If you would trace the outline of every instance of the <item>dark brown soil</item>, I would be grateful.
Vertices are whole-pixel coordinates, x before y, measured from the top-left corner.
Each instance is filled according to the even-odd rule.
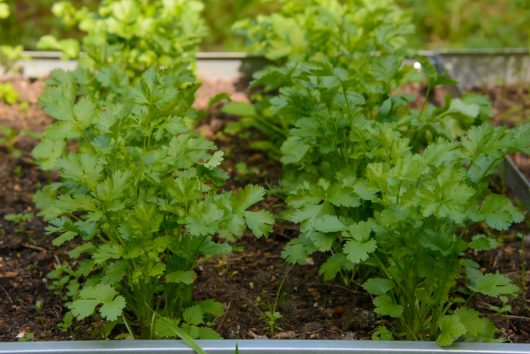
[[[63,252],[52,248],[49,237],[44,234],[44,224],[39,218],[34,217],[27,221],[18,224],[4,220],[5,215],[15,213],[36,213],[32,201],[33,192],[41,185],[46,183],[46,177],[32,163],[29,154],[34,144],[31,138],[18,138],[13,142],[15,151],[21,152],[19,158],[13,157],[13,151],[8,151],[5,144],[0,145],[0,297],[0,340],[15,340],[20,337],[39,339],[71,339],[70,333],[61,333],[56,327],[62,316],[62,299],[46,288],[46,274],[52,270],[57,259]],[[0,105],[0,124],[19,130],[25,129],[39,131],[49,120],[36,104],[36,98],[42,87],[40,82],[31,83],[26,81],[14,80],[15,88],[24,95],[22,99],[29,102],[29,108],[23,111],[17,106]]]
[[[335,339],[344,338],[367,339],[375,327],[384,321],[376,319],[371,310],[371,298],[357,286],[347,287],[337,282],[323,282],[318,275],[318,267],[322,260],[317,256],[309,260],[307,266],[289,266],[281,259],[280,252],[287,241],[299,232],[294,225],[278,224],[269,239],[256,239],[247,235],[234,245],[236,253],[201,263],[195,289],[197,299],[213,298],[224,303],[226,311],[215,323],[216,328],[224,338],[296,338]],[[48,180],[32,163],[29,154],[35,142],[32,138],[19,138],[14,147],[22,152],[20,158],[16,158],[0,142],[0,298],[5,299],[0,302],[0,341],[14,341],[18,338],[48,340],[97,338],[97,332],[88,324],[78,324],[68,332],[61,332],[58,328],[63,312],[60,296],[47,289],[45,278],[56,262],[66,259],[66,250],[53,248],[51,244],[52,236],[45,236],[43,223],[38,217],[21,224],[5,221],[4,216],[10,213],[36,213],[31,201],[33,192]],[[528,294],[530,255],[530,245],[518,239],[514,230],[507,235],[503,247],[477,257],[484,270],[506,273],[525,290],[512,304],[513,310],[510,314],[498,314],[491,310],[489,298],[477,298],[473,305],[496,322],[503,336],[514,342],[529,342],[530,316]],[[229,157],[224,166],[231,174],[232,178],[227,189],[251,182],[274,186],[280,177],[280,166],[258,151],[253,151],[237,137],[222,132],[222,128],[230,118],[215,109],[198,129],[206,136],[216,141]],[[27,112],[0,103],[0,123],[16,129],[40,130],[50,121],[35,103],[42,86],[40,82],[29,82],[17,79],[15,83],[30,104]],[[230,82],[206,83],[200,92],[197,107],[205,107],[208,98],[220,91],[231,91],[237,100],[246,100],[245,95],[235,90]],[[274,310],[275,300],[277,304],[275,310],[283,315],[272,330],[264,318],[267,311]],[[271,194],[264,203],[267,208],[278,211],[283,208],[279,199]],[[518,231],[525,235],[530,233],[529,224],[519,226]],[[238,162],[247,164],[246,172],[242,174]],[[255,138],[256,132],[250,132],[250,139]]]

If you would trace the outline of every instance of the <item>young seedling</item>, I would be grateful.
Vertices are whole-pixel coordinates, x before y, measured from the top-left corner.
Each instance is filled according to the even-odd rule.
[[[260,317],[266,324],[268,329],[268,333],[271,337],[278,331],[282,330],[278,323],[278,321],[283,317],[281,313],[278,308],[279,304],[280,297],[282,292],[284,283],[289,273],[292,268],[292,266],[286,270],[276,291],[276,295],[272,304],[267,300],[267,310],[263,311],[259,308],[262,300],[259,296],[256,300],[256,305],[253,306],[260,312]]]
[[[17,225],[15,230],[18,234],[24,231],[27,223],[32,221],[35,217],[33,213],[12,213],[10,214],[6,214],[4,217],[5,220],[8,221],[15,223]]]

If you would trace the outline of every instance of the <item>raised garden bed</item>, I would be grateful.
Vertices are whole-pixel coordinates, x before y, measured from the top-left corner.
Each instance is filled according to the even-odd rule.
[[[216,329],[226,338],[329,339],[369,339],[371,330],[382,321],[376,319],[372,312],[370,297],[359,288],[346,288],[339,283],[322,281],[318,275],[318,257],[310,260],[315,264],[307,266],[288,266],[279,255],[281,248],[298,230],[290,224],[279,224],[267,241],[246,237],[236,243],[240,251],[202,264],[196,286],[196,292],[200,298],[216,298],[227,306],[225,314],[216,320]],[[46,274],[61,257],[65,257],[66,251],[52,248],[50,237],[44,235],[44,224],[37,218],[17,223],[7,223],[2,216],[11,213],[35,213],[30,197],[37,186],[48,178],[32,164],[29,153],[34,143],[31,137],[19,139],[13,146],[23,154],[15,158],[5,145],[0,152],[0,175],[1,195],[6,203],[0,206],[0,223],[4,234],[0,240],[0,285],[7,301],[0,304],[0,340],[41,340],[88,339],[89,333],[81,327],[75,325],[72,331],[63,333],[55,328],[62,318],[61,299],[46,288],[44,279]],[[225,150],[227,156],[225,169],[232,175],[230,183],[236,186],[252,181],[272,185],[277,181],[279,168],[262,154],[249,148],[236,137],[221,131],[227,120],[234,119],[214,110],[199,128]],[[362,353],[407,352],[412,345],[418,353],[445,352],[431,343],[413,343],[299,342],[239,341],[238,345],[241,353],[277,352],[313,352]],[[221,91],[231,91],[241,100],[245,100],[248,92],[236,69],[243,63],[246,67],[249,62],[240,57],[229,56],[224,58],[209,57],[199,63],[199,71],[206,80],[196,103],[203,108],[207,98]],[[479,261],[484,270],[511,274],[513,281],[520,282],[530,260],[530,252],[525,252],[529,239],[516,239],[517,231],[527,235],[529,231],[528,222],[507,233],[504,246],[486,254]],[[192,352],[179,342],[134,342],[132,349],[127,343],[91,343],[14,344],[0,349],[0,353],[48,350],[67,352],[118,351],[128,352],[140,348],[146,352]],[[478,299],[474,305],[483,314],[492,318],[504,336],[513,342],[528,342],[530,319],[528,289],[512,302],[513,312],[509,315],[497,314],[489,310],[487,299]],[[22,89],[30,108],[22,113],[15,107],[0,106],[0,122],[16,129],[40,130],[49,121],[37,107],[36,98],[42,83],[15,79],[16,86]],[[530,350],[529,346],[485,345],[462,344],[455,347],[456,352],[520,353]],[[279,312],[284,316],[273,334],[261,316],[275,301],[278,293]],[[236,341],[199,342],[208,353],[233,353]],[[281,209],[282,205],[273,196],[264,202],[267,207]],[[284,276],[288,279],[278,292]],[[249,63],[251,68],[258,59]]]

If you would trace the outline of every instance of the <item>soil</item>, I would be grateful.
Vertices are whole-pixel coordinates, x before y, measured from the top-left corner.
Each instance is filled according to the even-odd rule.
[[[213,298],[225,304],[225,313],[215,321],[215,328],[225,338],[340,339],[370,339],[371,331],[384,321],[375,317],[372,311],[371,298],[356,285],[347,287],[338,282],[324,282],[318,275],[318,268],[322,261],[319,256],[309,259],[306,266],[289,266],[280,258],[282,247],[299,232],[295,225],[278,223],[269,239],[259,239],[246,235],[235,244],[236,253],[202,262],[194,291],[197,299]],[[98,338],[97,324],[78,323],[65,333],[58,329],[63,313],[61,297],[47,288],[46,274],[59,262],[66,259],[67,249],[51,247],[51,236],[45,235],[45,224],[36,216],[22,223],[7,222],[3,216],[12,213],[36,213],[31,194],[52,177],[43,173],[32,163],[30,152],[36,141],[31,137],[17,137],[13,144],[19,155],[3,141],[0,133],[0,299],[0,341],[93,339]],[[507,274],[525,291],[511,303],[513,312],[501,315],[490,309],[491,299],[478,297],[473,304],[484,314],[493,319],[501,330],[501,334],[511,342],[529,342],[530,312],[529,288],[530,240],[517,238],[517,231],[524,236],[530,233],[529,218],[526,214],[527,223],[507,233],[502,248],[476,256],[483,270]],[[226,188],[237,187],[250,182],[273,186],[279,181],[280,166],[260,152],[251,149],[236,136],[223,133],[223,126],[235,117],[226,117],[215,107],[198,129],[206,136],[212,139],[224,150],[227,157],[224,167],[232,176]],[[50,121],[38,106],[36,98],[42,90],[42,82],[13,79],[14,84],[29,104],[27,111],[0,103],[0,124],[19,130],[41,131]],[[229,91],[236,100],[245,100],[247,96],[241,85],[223,82],[205,82],[196,104],[198,108],[204,108],[208,98],[220,91]],[[272,332],[264,318],[266,312],[272,310],[277,300],[276,310],[282,315]],[[282,202],[273,195],[266,199],[263,206],[276,211],[283,210]],[[249,132],[249,141],[258,137],[258,132]],[[243,161],[246,165],[243,174],[241,165]]]

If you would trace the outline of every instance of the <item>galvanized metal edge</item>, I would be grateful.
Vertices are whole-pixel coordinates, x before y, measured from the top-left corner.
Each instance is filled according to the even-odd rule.
[[[263,58],[243,53],[211,53],[198,53],[197,58],[197,65],[196,69],[199,76],[203,79],[212,81],[221,80],[237,80],[240,76],[249,75],[264,65],[265,61]],[[29,78],[40,78],[48,76],[50,72],[56,69],[71,70],[75,69],[76,65],[76,61],[72,60],[61,60],[61,52],[28,51],[23,53],[23,60],[18,61],[18,67],[20,67],[23,76]]]
[[[494,50],[490,49],[474,50],[420,50],[417,54],[430,57],[437,55],[446,59],[446,66],[452,74],[458,75],[462,78],[459,85],[464,89],[476,84],[503,82],[516,83],[522,80],[530,80],[530,69],[521,70],[520,68],[530,67],[530,57],[528,49],[519,48],[517,49],[508,49]],[[232,79],[243,74],[249,76],[258,69],[264,66],[267,60],[262,56],[240,52],[198,52],[197,57],[197,71],[201,77],[213,80],[221,80]],[[23,56],[29,60],[21,60],[19,65],[23,70],[23,75],[30,78],[37,78],[47,76],[51,70],[59,68],[69,70],[75,68],[75,61],[67,61],[61,60],[61,53],[56,51],[25,51]],[[489,69],[492,64],[495,69]],[[475,65],[478,61],[479,65]]]
[[[418,54],[427,56],[436,54],[447,55],[526,55],[530,55],[530,48],[504,48],[494,49],[484,48],[482,49],[431,49],[419,50]],[[260,55],[244,52],[234,52],[217,51],[213,52],[197,52],[197,59],[226,59],[230,58],[233,59],[256,58],[262,59],[263,57]],[[23,51],[24,54],[32,58],[52,58],[59,59],[62,53],[58,51]]]
[[[304,354],[326,353],[341,354],[403,354],[407,353],[422,354],[517,354],[530,353],[530,344],[480,343],[459,343],[449,348],[442,348],[431,342],[383,341],[365,341],[343,340],[330,341],[324,340],[203,340],[197,342],[207,354],[233,354],[237,345],[239,354],[263,354],[267,353],[280,354],[291,354],[295,353]],[[181,341],[173,340],[139,340],[137,341],[91,341],[0,343],[0,354],[46,354],[50,353],[71,354],[77,353],[90,354],[145,353],[150,354],[164,354],[175,353],[190,354],[194,352]]]
[[[504,164],[501,171],[503,177],[510,188],[517,196],[520,201],[530,210],[530,182],[526,176],[520,171],[515,163],[511,158],[512,157],[507,156],[504,161]]]
[[[257,58],[261,60],[262,56],[244,52],[198,52],[196,57],[200,60],[201,59],[216,59],[221,60],[234,59],[238,60],[245,59],[252,59]],[[23,51],[23,55],[28,57],[31,59],[55,59],[60,60],[62,53],[58,51]]]
[[[493,56],[502,55],[529,55],[530,53],[529,48],[479,48],[477,49],[438,49],[431,51],[443,55],[452,55],[456,56],[460,55],[471,56],[482,56],[495,55]]]

